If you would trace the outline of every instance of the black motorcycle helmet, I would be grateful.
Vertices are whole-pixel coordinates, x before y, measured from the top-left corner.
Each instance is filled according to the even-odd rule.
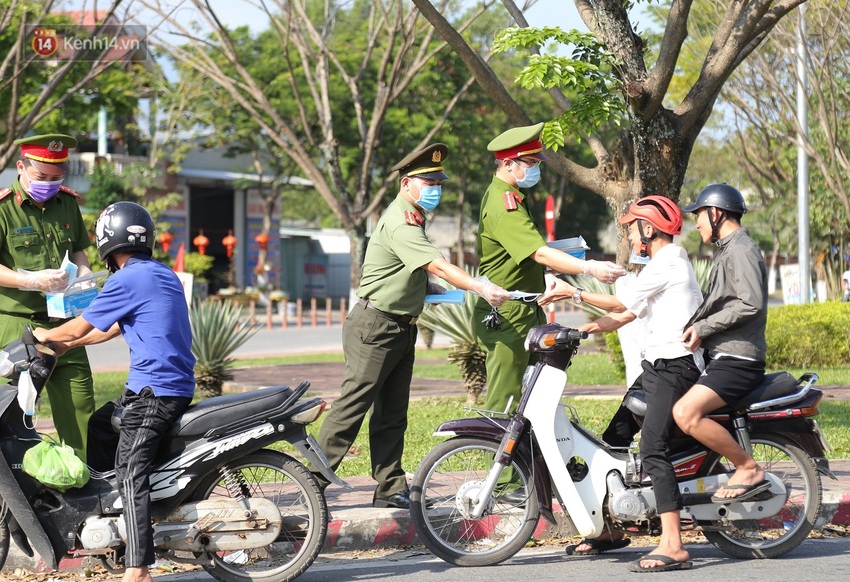
[[[684,212],[696,213],[702,208],[713,207],[721,210],[720,215],[715,222],[709,213],[709,220],[712,230],[712,242],[716,242],[719,238],[719,228],[730,213],[739,221],[741,216],[748,211],[743,196],[739,190],[726,183],[717,183],[706,186],[699,194],[695,202],[682,208]]]
[[[111,272],[115,272],[117,266],[112,258],[112,254],[116,252],[129,253],[142,253],[152,257],[155,240],[155,227],[153,219],[146,209],[136,203],[125,201],[110,204],[100,215],[95,225],[96,243],[100,259],[106,262],[107,266]]]
[[[730,212],[742,215],[748,211],[743,196],[739,190],[728,184],[724,183],[718,183],[706,186],[699,194],[695,202],[682,208],[683,211],[694,213],[705,207],[715,207]]]

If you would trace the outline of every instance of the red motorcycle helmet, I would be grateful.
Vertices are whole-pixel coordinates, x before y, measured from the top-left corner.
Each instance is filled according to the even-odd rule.
[[[683,215],[677,204],[668,198],[658,195],[650,195],[638,200],[631,205],[626,215],[619,219],[619,224],[629,224],[637,220],[645,220],[651,224],[660,231],[670,235],[680,235],[683,224]]]

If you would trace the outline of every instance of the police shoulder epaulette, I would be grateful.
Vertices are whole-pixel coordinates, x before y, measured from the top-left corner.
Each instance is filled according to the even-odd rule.
[[[405,220],[406,224],[410,225],[417,226],[421,225],[424,221],[424,219],[418,212],[406,210],[405,213]]]
[[[505,191],[503,198],[504,200],[504,206],[506,210],[511,211],[516,210],[521,200],[519,196],[516,192],[512,191]]]
[[[74,190],[67,186],[63,184],[64,185],[60,185],[60,192],[62,192],[73,196],[79,199],[80,195],[80,194]]]
[[[0,189],[0,200],[4,199],[7,197],[13,192],[12,188],[3,188],[5,189]]]

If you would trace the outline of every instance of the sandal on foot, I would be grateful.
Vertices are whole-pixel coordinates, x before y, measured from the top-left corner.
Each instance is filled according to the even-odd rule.
[[[630,545],[631,540],[628,538],[623,538],[616,540],[604,540],[592,538],[586,538],[579,543],[566,546],[565,550],[567,555],[584,556],[597,555],[609,551],[624,548]],[[582,545],[586,545],[590,546],[590,550],[580,551],[575,550]]]
[[[731,497],[718,497],[716,494],[711,497],[711,502],[719,504],[724,504],[748,500],[762,492],[770,489],[770,481],[764,480],[754,485],[733,484],[726,483],[721,489],[741,491],[741,494]]]
[[[668,556],[660,554],[649,554],[629,564],[628,567],[631,572],[646,573],[658,572],[689,569],[693,564],[691,560],[682,561],[678,561]],[[662,562],[662,566],[648,567],[642,567],[641,562],[647,560]]]

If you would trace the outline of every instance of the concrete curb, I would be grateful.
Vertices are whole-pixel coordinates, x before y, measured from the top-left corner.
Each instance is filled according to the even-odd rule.
[[[407,546],[424,545],[416,533],[409,512],[405,510],[385,510],[365,508],[333,512],[323,552],[327,553]],[[540,540],[577,536],[577,532],[568,516],[558,507],[555,513],[557,525],[551,524],[541,517],[533,534],[534,538]]]

